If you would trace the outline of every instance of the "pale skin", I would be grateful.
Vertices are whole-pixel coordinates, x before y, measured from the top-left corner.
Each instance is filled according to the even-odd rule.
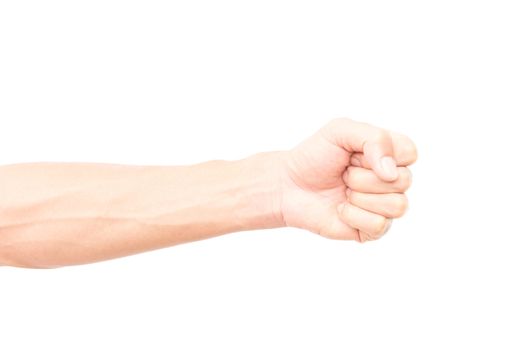
[[[374,126],[342,118],[333,120],[291,150],[259,153],[237,161],[215,160],[187,166],[141,166],[89,163],[29,163],[0,166],[0,265],[33,268],[52,268],[97,262],[212,237],[232,232],[291,226],[307,230],[328,238],[364,242],[380,238],[389,228],[392,219],[402,216],[407,208],[406,191],[411,184],[411,171],[407,168],[417,160],[416,147],[409,138]]]

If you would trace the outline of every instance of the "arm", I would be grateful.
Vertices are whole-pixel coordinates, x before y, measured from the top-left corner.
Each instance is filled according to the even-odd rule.
[[[45,268],[88,263],[115,258],[237,231],[289,226],[301,228],[334,239],[355,240],[361,242],[378,239],[388,230],[391,220],[404,214],[407,202],[404,193],[412,182],[408,166],[416,160],[416,151],[413,143],[407,137],[347,119],[335,119],[291,150],[257,154],[238,161],[213,161],[187,166],[132,166],[112,164],[77,163],[35,163],[0,166],[0,265]]]
[[[278,154],[274,152],[258,154],[238,161],[212,161],[189,166],[132,166],[105,164],[43,163],[9,165],[0,168],[0,264],[29,267],[53,267],[99,261],[206,238],[235,231],[278,227],[284,225],[279,211],[278,182],[275,172],[278,167]]]

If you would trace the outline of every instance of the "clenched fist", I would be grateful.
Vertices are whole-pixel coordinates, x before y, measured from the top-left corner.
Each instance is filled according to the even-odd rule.
[[[408,137],[394,133],[363,123],[355,122],[349,119],[343,118],[332,120],[315,134],[281,156],[284,170],[281,182],[281,214],[286,225],[306,229],[326,237],[335,239],[356,240],[360,242],[378,239],[389,229],[392,219],[402,216],[406,210],[408,201],[405,192],[411,185],[412,175],[407,167],[416,161],[417,155],[415,145]]]

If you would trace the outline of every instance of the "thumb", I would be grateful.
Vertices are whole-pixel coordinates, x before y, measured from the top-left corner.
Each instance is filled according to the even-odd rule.
[[[394,156],[394,152],[392,140],[390,133],[383,129],[364,123],[356,122],[347,118],[339,118],[333,120],[322,129],[324,136],[331,142],[341,147],[350,152],[363,152],[365,157],[371,168],[379,178],[385,181],[395,181],[398,177],[397,165]]]
[[[397,165],[394,158],[392,146],[386,139],[379,139],[377,140],[369,140],[364,143],[363,152],[370,166],[378,176],[380,178],[385,181],[395,181],[398,177]]]

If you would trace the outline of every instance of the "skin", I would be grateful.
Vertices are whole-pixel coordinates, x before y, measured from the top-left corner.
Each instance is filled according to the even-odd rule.
[[[52,268],[97,262],[239,231],[290,226],[307,230],[328,238],[364,242],[380,238],[389,228],[392,219],[402,216],[407,209],[407,199],[404,193],[411,184],[411,173],[408,168],[417,158],[415,146],[409,138],[366,124],[342,118],[333,120],[291,150],[259,153],[238,161],[215,160],[187,166],[140,166],[88,163],[36,163],[14,164],[0,167],[0,265],[33,268]]]

